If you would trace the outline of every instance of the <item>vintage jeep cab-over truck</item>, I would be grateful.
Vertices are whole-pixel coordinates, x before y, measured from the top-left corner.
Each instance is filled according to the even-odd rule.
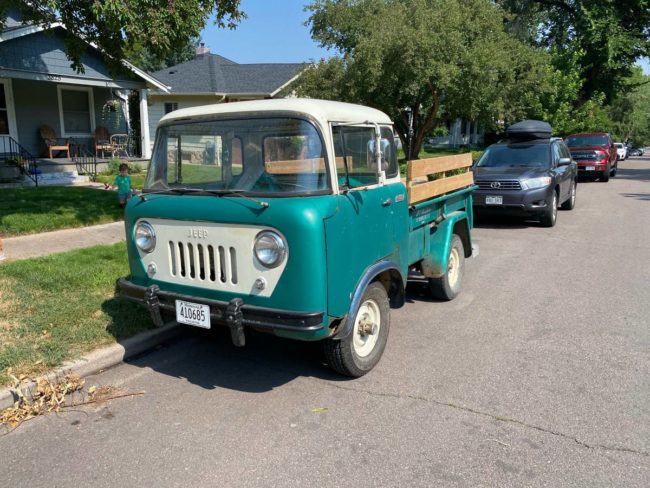
[[[269,331],[279,336],[308,341],[323,340],[326,358],[333,370],[357,378],[374,368],[383,353],[389,333],[389,308],[404,305],[408,271],[417,271],[429,279],[431,292],[448,301],[459,293],[464,271],[464,259],[471,255],[472,193],[471,155],[463,155],[409,163],[407,183],[401,181],[391,120],[379,110],[345,103],[298,99],[279,99],[222,104],[179,110],[165,116],[160,123],[142,195],[128,202],[125,224],[131,275],[118,281],[119,295],[145,303],[156,325],[162,325],[165,314],[173,314],[177,322],[207,328],[218,324],[229,327],[234,345],[244,346],[246,329]],[[428,173],[452,171],[463,173],[432,181]]]

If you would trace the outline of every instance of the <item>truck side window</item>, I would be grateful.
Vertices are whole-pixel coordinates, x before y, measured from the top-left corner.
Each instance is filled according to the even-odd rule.
[[[368,166],[373,156],[368,154],[369,142],[375,139],[374,127],[336,126],[333,127],[334,148],[338,179],[341,186],[348,184],[350,188],[361,187],[376,184],[378,183],[378,176],[375,168]]]
[[[387,178],[391,178],[398,175],[399,169],[397,161],[396,148],[393,132],[391,128],[387,127],[381,127],[381,136],[382,140],[386,140],[388,143],[388,147],[383,153],[388,156],[388,167],[384,168]]]

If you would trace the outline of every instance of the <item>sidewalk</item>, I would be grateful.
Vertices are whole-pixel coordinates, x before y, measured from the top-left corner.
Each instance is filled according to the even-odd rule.
[[[111,223],[79,228],[67,229],[44,233],[8,238],[3,239],[4,247],[5,261],[35,257],[98,245],[116,243],[125,240],[124,221],[119,221]]]

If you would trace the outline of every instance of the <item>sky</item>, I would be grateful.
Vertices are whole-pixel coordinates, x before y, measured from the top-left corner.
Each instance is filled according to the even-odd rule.
[[[235,30],[219,29],[210,21],[202,33],[202,40],[212,53],[218,54],[238,63],[297,63],[331,57],[334,53],[318,46],[311,38],[309,27],[304,24],[310,15],[302,9],[310,0],[241,0],[241,8],[247,15]],[[650,60],[646,58],[639,61],[645,73],[650,75]]]
[[[302,9],[309,0],[241,0],[241,8],[248,17],[242,20],[235,30],[219,29],[211,21],[202,32],[202,40],[212,53],[221,55],[238,63],[298,63],[312,60],[317,61],[323,57],[328,58],[333,54],[318,46],[311,38],[309,27],[303,25],[309,15]]]

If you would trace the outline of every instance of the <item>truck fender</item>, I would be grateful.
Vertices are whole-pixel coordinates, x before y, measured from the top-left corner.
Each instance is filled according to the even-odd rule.
[[[381,283],[386,287],[390,302],[392,308],[397,308],[402,306],[405,301],[405,283],[400,271],[398,265],[391,261],[380,261],[367,268],[359,280],[353,293],[348,313],[336,332],[331,338],[339,340],[346,338],[352,332],[353,324],[353,319],[356,315],[364,292],[369,284],[379,278]],[[382,279],[381,275],[385,275],[386,279]]]
[[[472,253],[472,249],[471,236],[467,213],[463,211],[448,215],[441,223],[430,229],[429,242],[427,251],[421,263],[422,274],[428,278],[435,278],[443,276],[446,272],[448,265],[448,258],[453,234],[457,234],[463,243],[465,253],[465,257],[470,257]]]

